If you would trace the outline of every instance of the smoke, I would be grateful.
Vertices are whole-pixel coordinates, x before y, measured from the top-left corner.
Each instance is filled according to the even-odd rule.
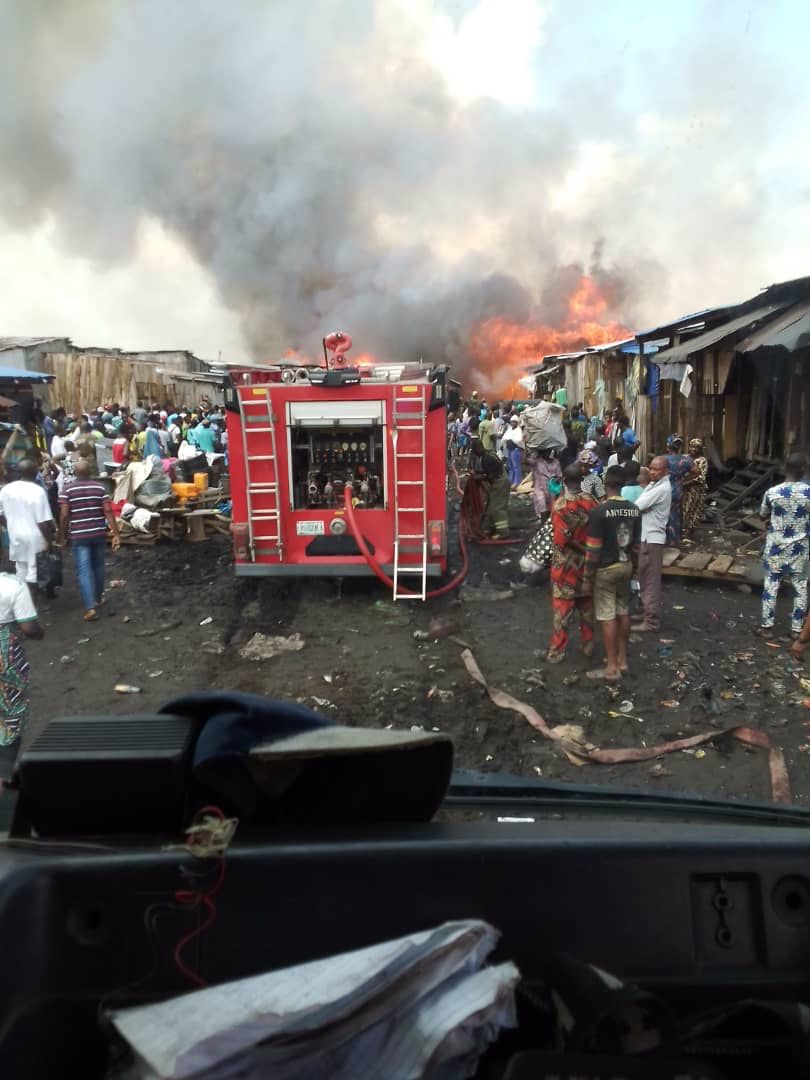
[[[681,67],[711,99],[697,136],[681,118],[695,115],[693,90],[668,80],[657,107],[641,115],[620,103],[621,62],[608,59],[601,72],[580,79],[554,65],[553,52],[531,103],[475,96],[475,79],[500,71],[506,79],[522,27],[530,30],[513,93],[526,97],[525,61],[550,48],[562,10],[550,13],[530,0],[444,4],[436,0],[318,0],[167,3],[162,0],[7,0],[0,9],[0,214],[16,228],[54,219],[61,246],[112,267],[127,266],[143,219],[159,221],[212,274],[224,303],[240,316],[246,348],[254,358],[270,358],[292,348],[316,355],[322,334],[339,327],[354,336],[355,348],[385,357],[466,363],[473,328],[493,316],[518,324],[556,324],[583,272],[590,272],[609,303],[605,314],[628,325],[686,301],[724,267],[723,291],[748,284],[758,267],[729,256],[729,242],[759,250],[767,194],[753,164],[735,173],[728,160],[738,121],[749,103],[706,58],[687,53]],[[767,108],[745,118],[751,137],[767,138]],[[489,44],[486,34],[515,16],[516,33]],[[753,94],[769,73],[748,65]],[[707,255],[708,240],[724,236],[722,254]]]

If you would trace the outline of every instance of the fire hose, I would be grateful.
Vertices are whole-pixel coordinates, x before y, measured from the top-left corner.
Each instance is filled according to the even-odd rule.
[[[523,541],[512,539],[489,539],[477,536],[475,526],[484,508],[480,483],[469,483],[463,489],[454,463],[451,467],[454,475],[456,488],[462,499],[459,513],[458,530],[459,547],[462,563],[460,570],[449,582],[427,593],[425,599],[435,598],[446,594],[461,584],[469,570],[468,540],[483,544],[515,544]],[[379,562],[369,549],[358,526],[352,503],[353,486],[347,483],[344,489],[344,505],[349,531],[370,568],[377,578],[393,591],[394,585],[393,579],[386,574]],[[398,585],[399,592],[417,596],[413,590],[405,589]]]

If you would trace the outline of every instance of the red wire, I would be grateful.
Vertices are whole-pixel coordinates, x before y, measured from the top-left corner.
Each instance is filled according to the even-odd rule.
[[[201,905],[207,910],[207,916],[203,922],[183,936],[174,948],[174,962],[179,972],[198,987],[203,988],[207,987],[207,981],[185,964],[182,958],[183,951],[192,941],[210,929],[216,920],[217,910],[213,899],[219,892],[224,882],[225,872],[225,858],[223,854],[219,859],[217,876],[212,886],[204,892],[194,892],[190,890],[180,890],[175,893],[175,900],[179,903],[192,905],[195,909]],[[223,821],[225,816],[222,810],[215,806],[205,806],[195,815],[194,822],[208,813]]]
[[[208,912],[208,916],[204,922],[185,935],[177,944],[174,951],[174,959],[177,969],[198,987],[205,988],[209,984],[199,974],[185,964],[182,959],[182,950],[195,938],[206,931],[214,924],[216,917],[216,906],[207,894],[199,897],[199,902],[205,906]]]

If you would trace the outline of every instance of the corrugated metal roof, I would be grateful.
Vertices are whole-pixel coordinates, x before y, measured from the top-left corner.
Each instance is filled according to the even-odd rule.
[[[792,306],[765,326],[758,329],[737,343],[736,348],[737,352],[752,352],[759,348],[766,347],[770,348],[781,347],[789,351],[793,351],[798,348],[810,346],[810,301]]]
[[[52,336],[50,337],[0,337],[0,351],[4,351],[19,348],[34,347],[56,341],[70,340],[63,336]]]
[[[711,346],[728,336],[745,328],[784,309],[784,304],[770,304],[758,309],[752,310],[733,319],[720,324],[705,332],[657,353],[655,362],[668,363],[676,363],[684,361],[690,356]]]
[[[0,382],[12,382],[27,383],[34,382],[41,383],[53,381],[55,376],[50,374],[19,368],[7,366],[0,366]]]

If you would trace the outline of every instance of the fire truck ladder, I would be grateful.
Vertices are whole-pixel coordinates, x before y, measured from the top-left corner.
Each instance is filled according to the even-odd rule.
[[[395,528],[394,549],[393,600],[425,600],[427,588],[427,529],[425,439],[425,402],[421,387],[419,396],[398,396],[395,390],[392,434],[393,448],[393,484]],[[418,459],[421,479],[401,479],[401,472],[412,473],[407,465],[403,468],[403,462]],[[401,575],[418,575],[420,580],[416,589],[404,592],[399,579]],[[407,437],[410,444],[407,453],[399,450],[399,434],[411,430],[416,433],[414,438]],[[418,506],[402,505],[408,490],[417,487],[419,494]],[[401,562],[402,554],[419,555],[420,562]],[[419,409],[405,408],[416,405]]]
[[[270,394],[268,390],[263,396],[249,399],[240,398],[243,456],[245,464],[249,548],[251,560],[255,561],[258,543],[262,545],[259,554],[282,555],[282,542],[280,530],[279,495],[275,429]],[[271,463],[272,479],[255,480],[256,465],[265,462]],[[263,450],[267,448],[267,440],[254,441],[253,436],[268,436],[270,453],[257,453],[255,447],[264,441]],[[263,531],[257,534],[255,530],[256,526]]]

